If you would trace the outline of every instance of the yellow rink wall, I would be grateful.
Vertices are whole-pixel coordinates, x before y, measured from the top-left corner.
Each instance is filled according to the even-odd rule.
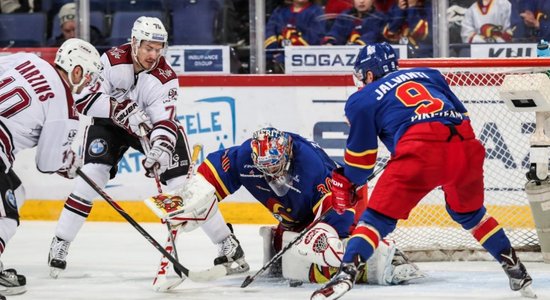
[[[240,202],[221,202],[219,206],[227,222],[238,224],[277,224],[276,219],[269,213],[265,207],[258,203]],[[529,206],[494,206],[488,205],[487,208],[489,213],[498,220],[503,227],[525,228],[534,228],[534,223]],[[448,216],[443,205],[421,205],[414,209],[408,221],[401,221],[400,226],[416,226],[430,224],[429,226],[456,226]],[[21,220],[57,220],[65,201],[45,200],[26,200],[21,212]],[[157,222],[158,218],[140,201],[116,201],[124,210],[138,222]],[[106,201],[95,201],[88,221],[125,221]],[[512,216],[510,211],[514,211]]]

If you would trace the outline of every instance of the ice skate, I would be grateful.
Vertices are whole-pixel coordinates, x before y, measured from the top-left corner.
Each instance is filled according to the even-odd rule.
[[[239,242],[233,234],[232,234],[218,244],[219,250],[218,257],[214,261],[214,265],[224,265],[227,271],[227,275],[228,275],[246,272],[250,269],[249,264],[245,260],[244,252]]]
[[[70,245],[70,242],[60,239],[57,237],[53,237],[48,257],[48,263],[50,267],[50,276],[53,278],[58,278],[59,274],[66,268],[66,257],[68,253],[68,249]]]
[[[343,263],[338,272],[329,282],[319,289],[314,292],[311,297],[311,300],[329,300],[338,299],[351,289],[354,285],[358,270],[354,263]]]
[[[25,276],[17,274],[16,270],[10,269],[4,270],[1,261],[0,263],[0,295],[5,296],[21,294],[26,292],[26,280]]]
[[[501,254],[502,261],[501,263],[502,267],[506,274],[509,278],[510,288],[514,291],[519,291],[522,296],[530,298],[537,298],[537,297],[531,285],[533,280],[527,272],[525,266],[521,262],[517,256],[514,249],[510,248],[508,252]]]

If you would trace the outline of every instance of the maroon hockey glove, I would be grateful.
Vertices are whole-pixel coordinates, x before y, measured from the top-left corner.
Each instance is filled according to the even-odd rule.
[[[68,150],[63,153],[63,164],[60,169],[56,171],[57,174],[68,179],[72,179],[76,177],[77,176],[76,172],[78,168],[82,167],[82,161],[79,156],[75,154],[73,150]]]
[[[116,102],[116,100],[112,99],[112,103],[111,118],[115,124],[123,128],[131,134],[140,137],[145,135],[151,130],[152,126],[151,122],[145,112],[138,106],[137,102],[130,99],[127,99],[121,102]],[[140,128],[145,127],[144,131]]]
[[[151,148],[143,161],[143,165],[146,171],[146,177],[154,177],[155,169],[156,169],[159,175],[166,171],[170,165],[175,148],[169,139],[162,136],[160,136],[151,141]]]
[[[343,166],[333,170],[332,175],[331,183],[332,201],[332,206],[335,211],[340,215],[344,213],[348,209],[354,207],[357,201],[355,194],[355,185],[343,174],[344,170]]]

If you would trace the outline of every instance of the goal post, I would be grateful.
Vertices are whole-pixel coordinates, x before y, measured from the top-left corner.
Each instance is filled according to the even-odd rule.
[[[544,73],[550,70],[550,59],[536,58],[480,59],[413,59],[400,61],[400,68],[428,67],[440,70],[454,92],[469,111],[474,130],[486,149],[486,158],[484,166],[485,196],[485,204],[489,213],[499,221],[516,249],[534,253],[533,259],[540,260],[540,245],[528,200],[525,192],[526,174],[529,169],[529,139],[535,128],[535,112],[511,112],[505,102],[499,95],[499,91],[506,75]],[[490,257],[468,231],[464,230],[448,216],[445,208],[443,192],[440,188],[429,193],[412,212],[408,220],[399,221],[397,228],[388,238],[394,239],[398,246],[417,259],[437,260],[460,259],[482,259]],[[379,164],[384,164],[390,155],[385,149],[380,151]],[[368,185],[375,186],[376,179]]]

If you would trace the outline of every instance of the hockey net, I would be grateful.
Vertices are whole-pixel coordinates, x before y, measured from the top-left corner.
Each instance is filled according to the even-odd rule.
[[[489,213],[499,221],[516,249],[532,252],[541,252],[532,215],[524,189],[529,163],[529,138],[535,127],[535,112],[523,113],[511,112],[499,96],[498,90],[506,74],[520,74],[550,71],[550,60],[542,59],[432,59],[429,60],[405,60],[399,63],[401,68],[422,67],[430,67],[438,69],[443,73],[452,89],[463,102],[470,113],[474,130],[486,149],[486,158],[484,168],[485,192],[485,204]],[[395,240],[398,246],[416,260],[491,259],[470,233],[464,230],[447,215],[442,189],[437,189],[426,196],[412,212],[408,220],[400,221],[396,229],[389,237]],[[388,152],[381,151],[377,167],[384,165],[388,158]],[[368,184],[373,187],[377,180]]]

